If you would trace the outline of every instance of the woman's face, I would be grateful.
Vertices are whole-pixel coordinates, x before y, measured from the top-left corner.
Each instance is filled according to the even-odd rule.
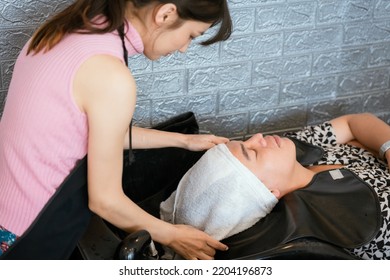
[[[206,23],[198,21],[186,20],[183,24],[175,28],[163,28],[155,30],[144,44],[144,55],[152,60],[156,60],[163,56],[169,55],[177,51],[184,53],[187,49],[193,39],[203,34],[211,25],[211,23]]]
[[[296,154],[294,142],[287,138],[282,138],[276,135],[263,137],[263,135],[259,133],[244,141],[231,141],[226,144],[230,151],[237,159],[257,176],[269,189],[280,188],[287,185],[291,177],[296,161]]]

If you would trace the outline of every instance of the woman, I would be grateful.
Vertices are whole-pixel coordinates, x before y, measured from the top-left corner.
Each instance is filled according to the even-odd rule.
[[[325,152],[305,167],[297,161],[296,144],[289,138],[268,135],[256,134],[246,141],[231,141],[225,144],[221,144],[207,151],[202,157],[183,177],[173,195],[161,204],[161,218],[173,223],[186,223],[203,230],[219,240],[225,239],[250,227],[271,212],[279,199],[296,190],[306,188],[310,190],[315,182],[314,177],[322,172],[330,171],[337,176],[339,168],[351,171],[375,191],[379,201],[380,211],[380,221],[376,235],[369,243],[351,250],[352,255],[365,259],[390,259],[390,150],[390,126],[373,115],[366,113],[341,116],[320,125],[306,127],[300,131],[288,134],[288,136],[321,148]]]
[[[141,228],[148,229],[155,240],[171,248],[189,259],[211,259],[217,250],[225,250],[226,246],[202,232],[184,225],[173,226],[151,216],[140,209],[123,193],[121,184],[123,149],[134,148],[182,147],[191,150],[204,150],[229,140],[212,135],[184,135],[134,127],[129,129],[136,102],[136,87],[134,79],[125,64],[128,55],[143,53],[147,58],[154,60],[176,51],[185,52],[192,40],[201,35],[212,26],[220,24],[216,34],[202,44],[207,45],[229,38],[231,31],[231,21],[226,0],[121,0],[117,1],[101,0],[78,0],[43,25],[21,51],[15,66],[0,127],[0,235],[3,239],[0,254],[8,248],[17,237],[22,235],[78,161],[88,153],[88,188],[90,209],[101,217],[120,228],[130,232]]]

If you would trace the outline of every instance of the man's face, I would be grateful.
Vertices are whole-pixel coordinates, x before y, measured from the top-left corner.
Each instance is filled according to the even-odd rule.
[[[231,141],[226,144],[232,154],[245,166],[251,171],[271,190],[275,188],[282,188],[287,185],[293,171],[296,160],[295,144],[289,138],[282,138],[276,135],[263,137],[263,135],[259,133],[244,141]]]

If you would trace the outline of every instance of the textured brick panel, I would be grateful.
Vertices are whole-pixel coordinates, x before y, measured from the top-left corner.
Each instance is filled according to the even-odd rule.
[[[308,124],[317,124],[345,114],[358,113],[363,111],[363,102],[364,100],[362,96],[356,96],[348,98],[319,102],[317,103],[312,103],[308,105],[308,118],[307,120]]]
[[[388,43],[384,44],[372,45],[370,48],[370,55],[369,66],[390,66],[390,44]]]
[[[146,56],[141,55],[137,55],[135,56],[129,57],[128,61],[129,67],[130,71],[131,69],[132,74],[136,74],[149,73],[153,71],[152,66],[152,61],[149,60],[144,57]]]
[[[311,123],[331,118],[343,113],[365,111],[373,111],[384,119],[390,119],[390,81],[390,0],[228,0],[234,27],[232,36],[229,40],[206,47],[197,44],[215,34],[218,26],[212,28],[191,43],[186,53],[176,53],[153,62],[140,55],[129,58],[129,67],[136,79],[138,92],[137,105],[134,115],[134,122],[145,127],[178,113],[193,110],[202,121],[201,126],[221,134],[239,138],[259,130],[278,131],[290,130]],[[0,116],[10,81],[16,57],[35,29],[54,13],[70,4],[71,0],[1,0],[0,8]]]
[[[284,49],[285,53],[293,53],[297,52],[322,50],[326,49],[330,49],[341,44],[343,35],[341,26],[333,26],[331,27],[321,28],[313,30],[293,31],[285,33]]]
[[[255,9],[253,8],[244,8],[240,9],[233,9],[231,10],[231,14],[233,22],[234,29],[233,32],[234,35],[243,34],[248,34],[254,31],[255,17]]]
[[[250,63],[242,63],[238,64],[232,64],[223,66],[194,69],[189,70],[189,92],[199,92],[211,90],[224,89],[238,88],[246,87],[250,85],[251,65]]]
[[[153,62],[153,70],[157,71],[179,69],[183,69],[185,68],[187,59],[185,54],[179,53],[177,52],[173,54],[162,58]]]
[[[360,92],[375,91],[380,89],[384,90],[389,88],[389,69],[380,69],[376,70],[360,72],[356,72],[342,75],[341,74],[338,80],[338,91],[339,95],[346,95],[355,94]]]
[[[1,64],[2,64],[0,60],[0,93],[4,94],[4,95],[3,99],[4,97],[5,99],[6,91],[4,91],[5,88],[3,86],[3,77]]]
[[[69,1],[65,0],[58,1],[42,0],[26,0],[22,1],[14,0],[2,0],[0,3],[0,26],[4,27],[11,26],[34,26],[38,25],[47,19],[55,12],[61,10],[68,5],[69,5]]]
[[[15,61],[11,60],[12,61],[0,61],[1,72],[2,78],[2,88],[4,89],[8,89],[11,79]]]
[[[169,72],[140,75],[134,76],[137,84],[138,95],[139,99],[152,98],[164,97],[169,96],[175,96],[179,95],[183,93],[184,81],[185,79],[183,71],[169,71]]]
[[[363,107],[363,111],[372,112],[377,114],[383,112],[388,112],[390,107],[390,99],[389,97],[390,91],[388,90],[384,91],[381,91],[377,93],[368,94],[364,100]]]
[[[209,65],[215,65],[220,63],[220,43],[218,43],[208,46],[203,46],[199,44],[195,43],[194,43],[185,54],[186,64],[187,67],[201,67]]]
[[[6,97],[6,91],[1,91],[0,89],[0,120],[2,115],[2,114],[5,103]]]
[[[248,134],[247,133],[248,121],[248,117],[246,113],[239,114],[234,114],[214,117],[212,116],[199,116],[199,122],[200,130],[204,131],[208,131],[214,134],[223,136],[228,137],[236,137]]]
[[[310,76],[311,72],[312,57],[309,53],[309,55],[305,55],[289,57],[283,57],[266,60],[256,61],[253,62],[253,78],[252,82],[254,85],[259,84],[274,82],[286,79],[294,79],[302,77],[306,77]]]
[[[272,34],[263,34],[255,36],[247,36],[235,37],[223,43],[222,44],[221,55],[221,59],[223,62],[232,61],[240,61],[261,58],[265,56],[272,56],[281,55],[282,51],[282,46],[283,40],[282,33],[276,33]]]
[[[229,112],[250,110],[263,108],[268,108],[277,106],[279,97],[279,88],[278,84],[274,84],[276,85],[271,85],[259,87],[253,87],[244,89],[225,91],[220,92],[219,113],[225,114]]]
[[[337,85],[335,76],[331,76],[327,77],[320,77],[308,79],[302,79],[297,81],[285,83],[282,85],[281,94],[280,100],[281,104],[285,105],[323,99],[333,99],[336,95]]]
[[[264,6],[257,8],[256,13],[256,31],[276,30],[285,29],[291,29],[303,27],[314,26],[315,18],[315,3],[311,2],[307,2],[303,3],[299,3],[283,4],[271,6]]]
[[[150,127],[151,125],[151,101],[149,100],[142,100],[137,102],[135,111],[133,115],[133,124],[136,125],[143,127]]]
[[[215,115],[216,111],[216,96],[211,94],[204,94],[200,95],[184,96],[172,98],[167,98],[159,100],[154,100],[152,106],[152,123],[154,124],[160,121],[184,112],[191,111],[198,115]]]
[[[319,1],[318,12],[318,23],[327,23],[344,22],[360,20],[366,20],[372,17],[372,13],[375,0],[363,0],[351,1],[329,0]]]
[[[228,0],[229,6],[230,7],[239,7],[243,6],[264,4],[277,3],[285,2],[287,0]]]
[[[390,8],[389,1],[387,0],[377,0],[377,2],[375,6],[374,15],[375,18],[388,17],[389,17],[390,12]]]
[[[16,29],[11,29],[1,30],[0,28],[0,59],[16,59],[16,58],[25,44],[31,36],[33,32],[31,29],[26,29],[22,30]]]
[[[361,70],[368,68],[369,53],[367,48],[358,48],[360,49],[355,49],[343,51],[331,52],[322,53],[314,56],[313,69],[313,75],[325,74],[348,71]]]
[[[210,46],[203,46],[197,43],[193,43],[185,54],[177,52],[169,56],[165,57],[153,62],[153,70],[158,71],[190,68],[197,67],[201,67],[209,65],[219,65],[219,44],[215,44]]]
[[[344,40],[346,44],[364,44],[380,42],[385,41],[390,42],[390,20],[384,20],[382,21],[366,22],[362,22],[351,24],[346,24],[345,31]]]
[[[268,110],[255,111],[250,113],[250,122],[249,133],[252,134],[260,132],[263,133],[301,127],[306,124],[306,108],[303,106],[294,106],[292,107],[280,108]]]

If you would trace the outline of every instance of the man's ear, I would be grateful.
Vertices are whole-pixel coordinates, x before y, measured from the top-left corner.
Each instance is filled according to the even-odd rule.
[[[281,197],[281,193],[279,189],[272,189],[271,192],[277,199],[280,199]]]
[[[166,24],[170,25],[176,21],[178,17],[177,10],[177,6],[172,3],[168,3],[160,6],[159,5],[155,14],[155,22],[158,26],[162,26]]]

